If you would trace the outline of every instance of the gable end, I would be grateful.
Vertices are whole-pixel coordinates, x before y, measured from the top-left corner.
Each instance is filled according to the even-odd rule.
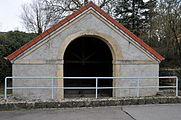
[[[48,38],[50,37],[58,31],[63,28],[70,23],[79,17],[83,14],[90,10],[92,10],[96,13],[102,18],[107,21],[107,22],[113,26],[120,32],[124,35],[130,40],[141,48],[147,53],[159,62],[160,62],[165,59],[155,51],[145,43],[142,40],[132,33],[122,25],[111,17],[100,8],[91,2],[90,3],[83,7],[77,11],[70,15],[66,18],[44,32],[30,41],[8,56],[5,58],[12,62],[14,61],[22,55],[24,54],[31,49]]]

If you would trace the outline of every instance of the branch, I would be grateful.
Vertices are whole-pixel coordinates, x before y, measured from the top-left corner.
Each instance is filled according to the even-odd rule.
[[[71,0],[76,6],[80,8],[81,6],[82,8],[82,4],[78,1],[80,0]]]
[[[112,0],[106,0],[108,1],[104,0],[103,1],[102,3],[99,7],[101,8],[105,6],[105,5],[111,1]]]

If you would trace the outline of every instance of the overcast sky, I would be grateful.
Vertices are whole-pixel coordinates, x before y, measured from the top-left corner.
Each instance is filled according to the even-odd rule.
[[[30,2],[32,0],[0,0],[0,32],[6,32],[12,30],[19,30],[23,31],[26,30],[22,27],[21,22],[20,16],[21,10],[21,6],[22,4]]]

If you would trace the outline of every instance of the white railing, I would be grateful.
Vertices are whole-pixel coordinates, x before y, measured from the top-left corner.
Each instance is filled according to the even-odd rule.
[[[54,90],[57,89],[94,89],[96,90],[95,97],[98,98],[98,90],[101,89],[137,89],[137,96],[138,98],[140,93],[139,93],[141,88],[175,88],[176,92],[175,95],[178,96],[178,77],[176,76],[165,76],[161,77],[6,77],[5,79],[5,83],[4,98],[7,99],[7,90],[14,89],[50,89],[52,90],[51,94],[51,98],[54,99]],[[7,85],[8,79],[51,79],[51,86],[49,87],[17,87],[8,87]],[[70,79],[94,79],[96,80],[95,87],[58,87],[54,85],[54,79],[65,79],[63,80]],[[137,79],[137,85],[135,86],[128,86],[120,87],[122,86],[110,87],[99,87],[98,84],[98,80],[102,80],[100,79]],[[140,86],[140,79],[175,79],[175,85],[171,86]]]

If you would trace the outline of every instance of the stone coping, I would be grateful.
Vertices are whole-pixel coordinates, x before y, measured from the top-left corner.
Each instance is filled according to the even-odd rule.
[[[14,100],[1,100],[0,105],[0,110],[10,110],[29,109],[34,109],[53,108],[67,108],[86,107],[91,107],[110,106],[116,106],[131,105],[135,105],[154,104],[172,104],[181,103],[181,97],[141,97],[137,98],[122,98],[118,99],[112,98],[106,98],[98,99],[92,98],[74,99],[65,99],[60,101],[60,100],[21,100],[22,101]]]

